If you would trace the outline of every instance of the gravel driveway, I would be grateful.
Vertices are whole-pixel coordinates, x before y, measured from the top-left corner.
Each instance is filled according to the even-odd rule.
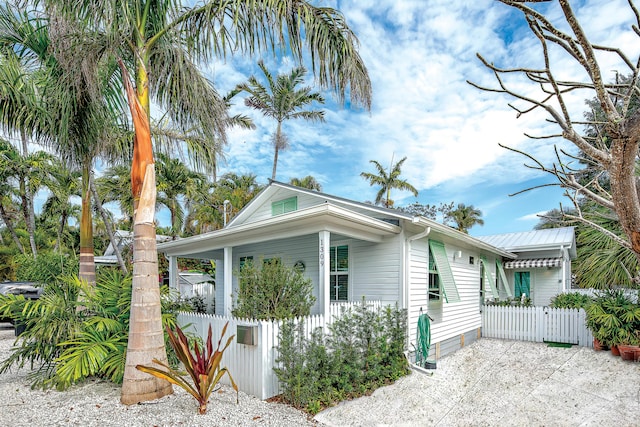
[[[552,348],[543,344],[487,339],[482,339],[438,361],[437,368],[431,376],[415,372],[392,385],[378,390],[370,396],[353,400],[325,410],[310,420],[306,414],[285,405],[264,402],[241,393],[239,405],[235,404],[235,394],[226,388],[213,396],[206,415],[197,415],[197,402],[177,387],[174,394],[155,401],[139,405],[124,406],[119,403],[119,387],[106,382],[93,381],[74,387],[66,392],[31,390],[26,379],[27,370],[16,370],[0,375],[0,426],[212,426],[299,426],[303,425],[360,426],[480,426],[484,425],[535,426],[640,426],[640,363],[625,362],[607,352],[598,352],[585,348]],[[14,340],[12,328],[0,328],[0,359],[5,359]]]
[[[327,425],[339,425],[476,426],[640,426],[640,363],[626,362],[608,352],[596,352],[591,349],[578,347],[566,348],[549,347],[545,344],[491,339],[482,339],[440,360],[432,376],[415,372],[390,386],[379,389],[370,396],[343,403],[318,414],[315,419]]]

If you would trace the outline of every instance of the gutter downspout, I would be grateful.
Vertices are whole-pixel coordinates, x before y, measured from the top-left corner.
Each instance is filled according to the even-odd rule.
[[[567,292],[566,283],[566,263],[565,250],[564,245],[560,245],[560,249],[562,261],[562,267],[561,272],[562,276],[561,280],[562,286],[562,293],[566,293]]]
[[[406,238],[405,255],[405,280],[404,287],[403,285],[401,291],[402,308],[408,308],[408,293],[410,286],[410,280],[409,268],[410,262],[409,258],[410,252],[410,244],[414,241],[425,237],[429,235],[431,230],[431,226],[426,226],[422,232],[412,236]],[[412,223],[416,224],[420,221],[418,217],[415,217],[412,219]]]

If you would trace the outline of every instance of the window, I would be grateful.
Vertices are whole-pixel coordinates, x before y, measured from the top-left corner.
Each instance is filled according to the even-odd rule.
[[[431,250],[429,250],[429,277],[428,300],[431,301],[441,301],[440,286],[440,282],[436,264]]]
[[[253,256],[243,256],[245,257],[240,257],[239,262],[239,267],[241,271],[247,263],[252,263],[253,261]]]
[[[348,255],[348,246],[345,245],[330,247],[330,301],[348,301],[349,264]]]
[[[272,203],[272,216],[275,216],[290,212],[297,210],[297,197],[295,196],[290,198],[289,198],[278,201]]]
[[[430,240],[429,243],[429,259],[434,261],[438,278],[438,284],[442,295],[447,303],[457,302],[461,301],[452,271],[449,263],[444,244],[438,241]]]
[[[523,294],[529,297],[531,296],[530,291],[530,272],[515,272],[515,278],[514,282],[515,292],[515,297],[521,297]]]

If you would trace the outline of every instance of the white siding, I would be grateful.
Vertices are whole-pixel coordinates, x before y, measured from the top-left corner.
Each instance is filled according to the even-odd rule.
[[[446,303],[443,298],[439,301],[428,302],[427,296],[428,286],[428,253],[427,238],[411,243],[409,261],[409,317],[408,322],[409,350],[413,352],[413,344],[415,346],[417,322],[421,307],[432,317],[431,326],[431,352],[434,352],[435,344],[451,338],[458,337],[464,333],[481,327],[480,306],[480,278],[479,253],[464,249],[445,242],[446,253],[454,276],[461,301],[456,303]],[[454,252],[457,256],[457,251],[462,251],[462,257],[454,259]],[[475,264],[469,264],[469,256],[474,256]],[[495,264],[495,259],[489,258],[487,262]]]
[[[410,243],[409,250],[408,278],[409,282],[408,288],[408,323],[409,351],[414,351],[414,347],[416,343],[417,324],[421,311],[425,313],[429,312],[428,295],[428,248],[427,239],[420,239]]]
[[[530,287],[532,303],[535,306],[549,306],[552,297],[562,292],[562,267],[557,268],[541,268],[519,269],[507,269],[506,273],[513,294],[515,297],[514,276],[515,272],[527,271],[530,272]]]
[[[350,258],[350,283],[349,300],[358,301],[364,297],[368,300],[380,300],[383,305],[400,303],[400,294],[402,263],[402,240],[395,236],[380,243],[372,243],[351,240],[349,244]]]

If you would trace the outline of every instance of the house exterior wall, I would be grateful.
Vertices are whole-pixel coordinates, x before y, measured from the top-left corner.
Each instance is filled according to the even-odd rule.
[[[515,297],[515,272],[530,272],[530,285],[532,304],[536,306],[548,306],[554,296],[562,292],[562,267],[556,267],[552,268],[537,268],[509,269],[505,271],[512,291]],[[570,267],[569,272],[570,275]]]
[[[480,254],[475,251],[457,246],[449,242],[445,242],[445,249],[456,284],[461,302],[445,302],[444,297],[437,301],[428,301],[428,239],[424,238],[410,243],[409,254],[408,278],[409,282],[408,309],[408,329],[409,351],[413,351],[416,346],[417,325],[418,319],[421,313],[420,309],[431,317],[431,357],[436,357],[436,348],[438,357],[453,351],[461,346],[465,341],[464,336],[477,337],[477,330],[481,327],[480,302],[480,266],[479,262]],[[495,258],[487,258],[488,264],[494,268],[492,273],[495,277]],[[474,264],[468,262],[471,255],[474,259]],[[457,257],[459,251],[463,253],[461,257]],[[436,236],[432,237],[437,240]]]
[[[351,239],[339,240],[332,240],[331,245],[349,245],[349,290],[348,295],[349,301],[359,301],[364,297],[368,300],[380,300],[383,305],[399,303],[401,272],[401,255],[399,251],[399,239],[394,237],[379,243],[373,243]],[[311,310],[311,314],[320,314],[322,310],[319,293],[319,270],[318,237],[317,233],[294,238],[277,240],[233,248],[233,265],[234,273],[239,269],[241,258],[251,256],[256,261],[262,258],[280,258],[285,265],[292,267],[296,261],[302,261],[305,265],[305,277],[311,279],[313,284],[313,292],[316,302]],[[235,300],[238,288],[238,277],[234,274],[232,291]],[[218,302],[221,298],[216,294],[216,309],[222,309]]]

